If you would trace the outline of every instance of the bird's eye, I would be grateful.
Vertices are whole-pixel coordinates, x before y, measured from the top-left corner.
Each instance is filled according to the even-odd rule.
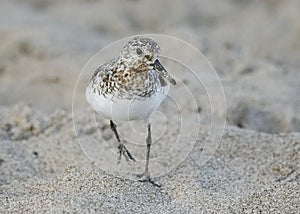
[[[139,48],[137,48],[136,51],[137,54],[140,55],[143,53],[141,49]]]

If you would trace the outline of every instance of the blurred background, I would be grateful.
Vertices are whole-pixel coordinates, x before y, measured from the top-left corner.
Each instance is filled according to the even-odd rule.
[[[300,0],[294,0],[192,0],[184,1],[176,0],[154,1],[136,0],[119,1],[97,0],[0,0],[0,106],[7,106],[22,102],[28,104],[41,111],[50,113],[61,107],[70,112],[72,105],[72,95],[78,75],[88,60],[102,48],[110,43],[125,37],[137,34],[154,33],[175,36],[188,42],[200,50],[212,63],[221,79],[225,92],[228,107],[227,118],[229,124],[269,133],[300,131],[300,71]]]

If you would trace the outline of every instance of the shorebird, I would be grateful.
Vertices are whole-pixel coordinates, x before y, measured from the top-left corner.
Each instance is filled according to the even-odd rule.
[[[96,112],[100,113],[104,117],[110,120],[110,126],[118,142],[118,163],[123,155],[127,161],[135,161],[133,156],[126,147],[120,138],[114,121],[120,121],[143,120],[147,123],[148,130],[146,141],[146,160],[145,171],[140,176],[141,180],[146,181],[151,181],[149,170],[150,149],[152,141],[151,134],[151,116],[153,112],[157,110],[160,105],[167,95],[170,87],[169,82],[176,86],[176,81],[172,78],[170,74],[162,65],[159,60],[160,47],[155,41],[150,38],[142,36],[137,36],[130,40],[121,50],[119,56],[100,66],[94,73],[86,90],[86,97],[88,102]]]

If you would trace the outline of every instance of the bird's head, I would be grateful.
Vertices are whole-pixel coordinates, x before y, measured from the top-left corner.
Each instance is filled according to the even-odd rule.
[[[175,85],[176,84],[175,80],[171,77],[168,71],[163,67],[159,61],[160,47],[155,41],[147,37],[142,36],[138,36],[136,37],[135,37],[126,44],[121,51],[120,56],[120,57],[129,62],[133,65],[142,64],[143,66],[147,66],[150,69],[156,70],[161,76],[167,79],[170,83]]]

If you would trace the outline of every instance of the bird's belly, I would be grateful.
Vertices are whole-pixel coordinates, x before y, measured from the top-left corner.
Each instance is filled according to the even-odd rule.
[[[124,99],[113,97],[115,98],[109,97],[105,97],[96,93],[88,87],[86,92],[86,96],[89,103],[93,108],[96,111],[103,115],[105,118],[116,121],[126,121],[144,119],[148,119],[152,112],[157,110],[161,103],[165,98],[169,90],[169,85],[162,89],[162,92],[158,92],[149,97],[142,99],[138,98],[134,99]]]

